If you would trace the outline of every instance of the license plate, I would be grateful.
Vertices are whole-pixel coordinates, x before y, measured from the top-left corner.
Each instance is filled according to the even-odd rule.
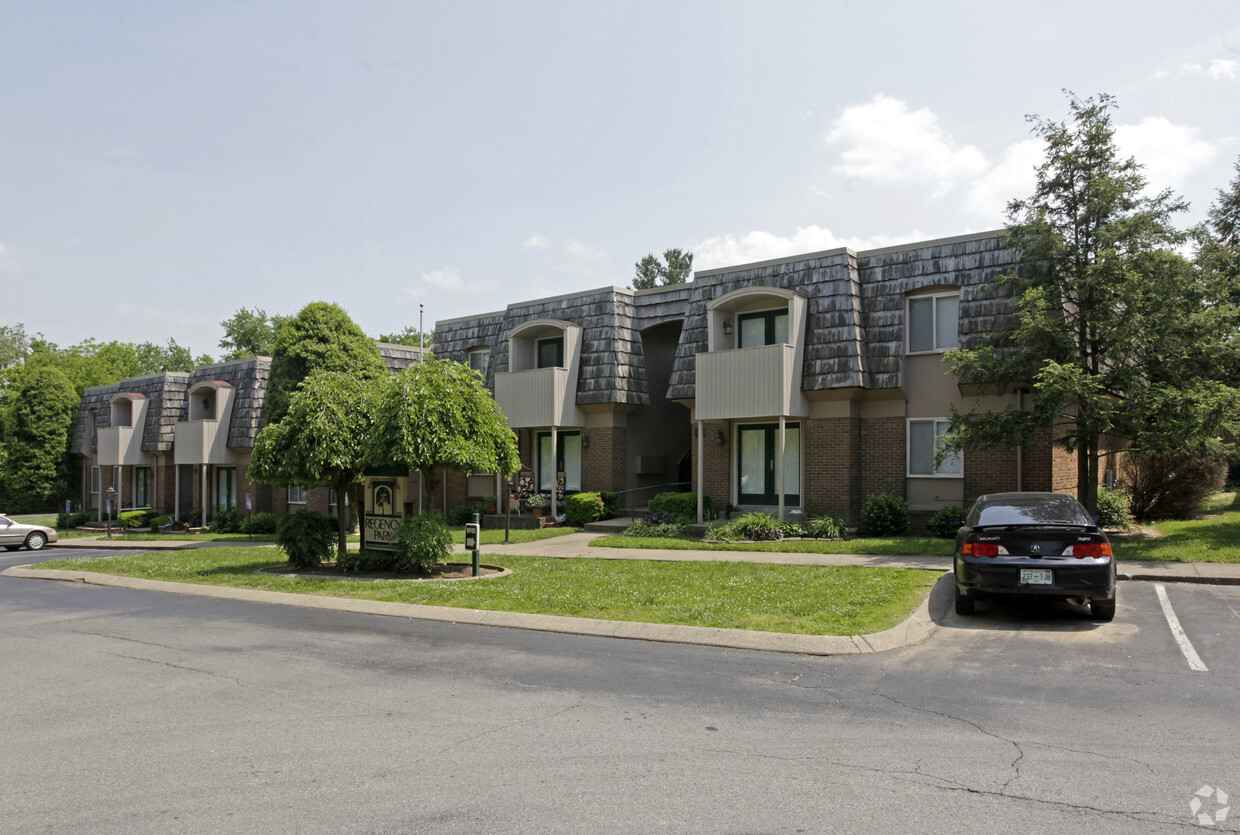
[[[1020,584],[1036,585],[1049,585],[1053,584],[1053,577],[1052,570],[1046,569],[1020,569],[1019,580]]]

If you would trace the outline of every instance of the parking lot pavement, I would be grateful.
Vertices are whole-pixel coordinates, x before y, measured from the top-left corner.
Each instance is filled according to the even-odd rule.
[[[1087,608],[1059,601],[1022,598],[981,602],[974,616],[964,617],[949,613],[931,643],[959,657],[973,659],[975,663],[1042,664],[1051,672],[1074,674],[1116,668],[1147,671],[1151,676],[1240,678],[1240,587],[1166,582],[1121,582],[1117,615],[1111,624],[1092,621]]]

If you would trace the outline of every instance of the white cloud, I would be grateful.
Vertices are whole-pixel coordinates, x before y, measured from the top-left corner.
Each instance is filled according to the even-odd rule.
[[[959,182],[979,176],[988,167],[984,154],[973,145],[958,145],[940,125],[937,115],[925,107],[912,112],[907,103],[880,93],[869,103],[845,107],[825,138],[828,144],[843,146],[833,171],[846,176],[878,183],[925,182],[934,185],[937,194],[942,194]]]
[[[575,240],[569,240],[563,248],[564,254],[574,262],[596,262],[605,261],[608,256],[606,250],[602,247],[587,245]]]
[[[1240,80],[1240,60],[1226,59],[1212,59],[1208,66],[1200,63],[1185,63],[1177,73],[1177,77],[1200,76],[1215,81],[1230,82]],[[1158,77],[1166,77],[1169,73],[1159,72]]]
[[[526,249],[549,249],[553,246],[551,240],[542,234],[534,234],[522,243],[522,247]]]
[[[1006,149],[1001,160],[976,179],[969,188],[965,200],[966,211],[996,226],[1002,224],[1007,203],[1014,198],[1023,198],[1031,195],[1036,184],[1035,169],[1043,160],[1043,143],[1039,140],[1031,139],[1017,142]]]
[[[1176,125],[1160,115],[1144,118],[1138,125],[1120,125],[1116,127],[1115,140],[1123,156],[1132,156],[1145,167],[1145,174],[1152,189],[1156,191],[1164,188],[1183,189],[1187,176],[1210,163],[1218,150],[1213,144],[1197,138],[1198,129],[1190,126]]]
[[[473,294],[498,288],[499,282],[495,280],[485,280],[465,279],[459,268],[446,266],[444,268],[421,273],[419,278],[413,281],[406,289],[406,293],[412,298],[420,300],[428,296],[434,297],[444,294],[461,294],[467,292]]]
[[[847,246],[855,250],[871,249],[896,243],[919,240],[920,233],[897,237],[883,236],[872,238],[840,238],[829,230],[815,225],[800,227],[791,236],[781,236],[762,230],[754,230],[739,236],[715,236],[691,245],[696,271],[755,262],[818,251],[834,249]]]
[[[12,248],[0,243],[0,274],[17,274],[20,270],[20,265]]]

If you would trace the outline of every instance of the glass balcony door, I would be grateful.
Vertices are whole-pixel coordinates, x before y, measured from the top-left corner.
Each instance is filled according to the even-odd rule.
[[[738,427],[737,485],[738,505],[776,506],[779,502],[777,462],[779,445],[779,424],[746,424]],[[788,423],[785,430],[784,471],[784,502],[786,506],[800,505],[800,441],[799,424]]]

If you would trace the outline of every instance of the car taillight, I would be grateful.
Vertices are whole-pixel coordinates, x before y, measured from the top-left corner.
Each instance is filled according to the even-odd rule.
[[[962,546],[962,555],[967,556],[985,557],[994,558],[1000,556],[1009,556],[1010,554],[1004,546],[994,543],[967,543]]]
[[[1078,559],[1112,557],[1112,550],[1109,543],[1078,543],[1067,547],[1062,551],[1062,556],[1068,557],[1070,556]]]

